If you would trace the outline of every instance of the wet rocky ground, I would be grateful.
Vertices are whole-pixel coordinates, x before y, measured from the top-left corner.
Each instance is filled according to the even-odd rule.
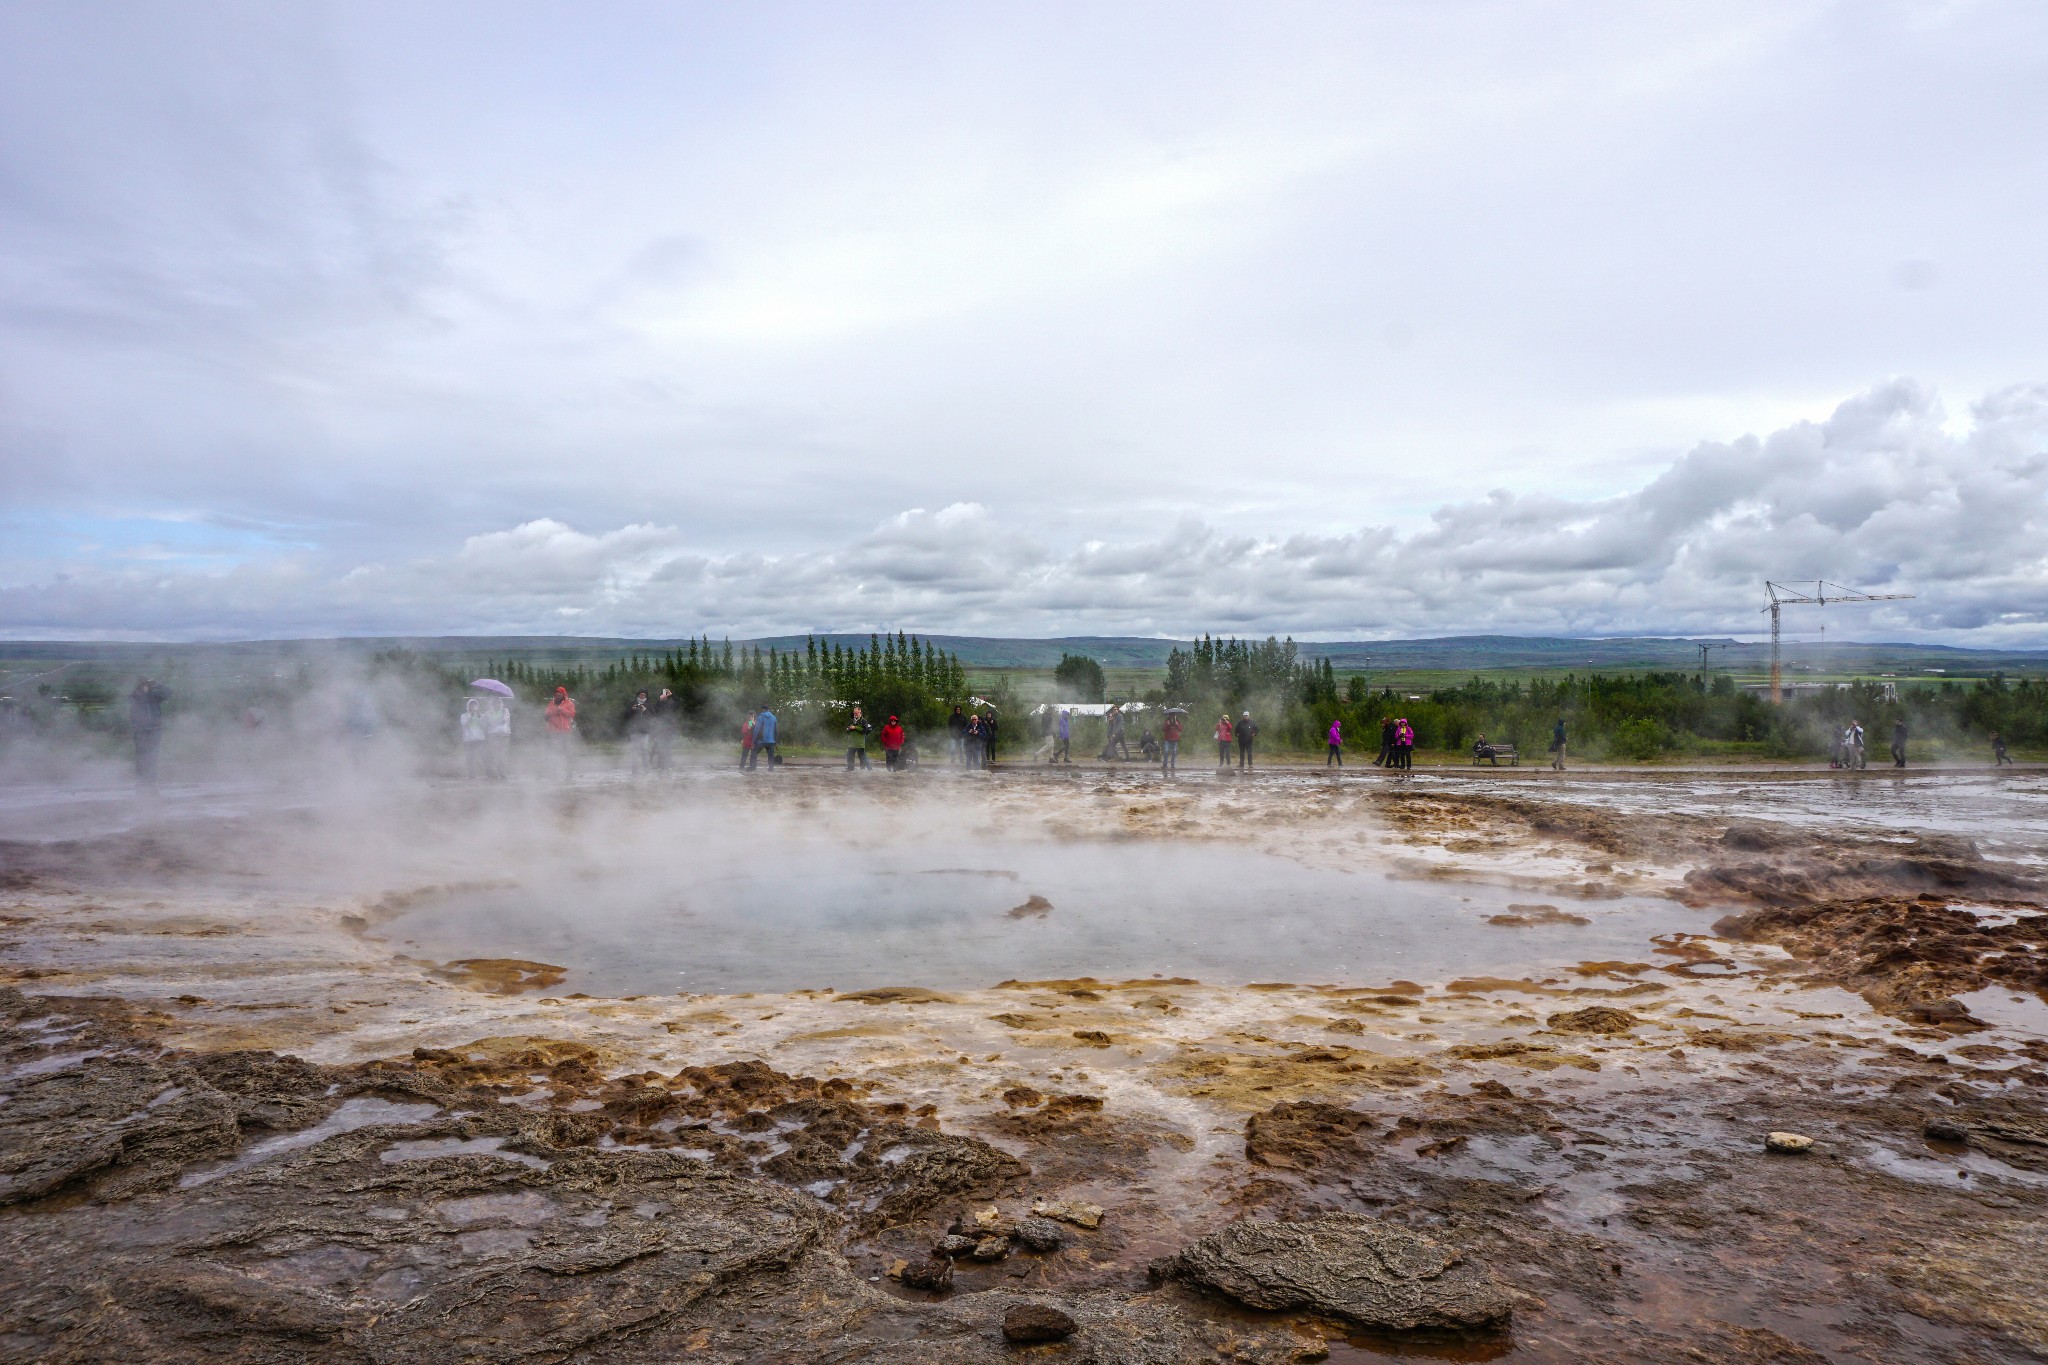
[[[2048,1358],[2048,1041],[2039,1034],[2043,887],[1957,835],[1822,839],[1788,824],[1621,812],[1513,795],[1288,780],[1174,791],[1121,776],[1059,786],[999,780],[930,797],[896,792],[851,815],[825,781],[673,793],[596,789],[521,810],[508,829],[616,828],[700,799],[746,802],[751,817],[845,819],[861,838],[960,820],[980,836],[1027,821],[1071,838],[1258,839],[1303,861],[1372,860],[1406,876],[1482,879],[1527,890],[1527,906],[1469,932],[1510,935],[1646,891],[1696,907],[1698,932],[1659,936],[1634,956],[1512,976],[1220,984],[1163,976],[936,985],[874,979],[797,992],[593,998],[553,963],[408,957],[377,934],[402,899],[520,870],[504,840],[407,842],[451,797],[419,792],[363,812],[276,813],[0,848],[0,1283],[0,1359],[1308,1362],[1406,1357],[1522,1361],[2016,1361]],[[1804,1152],[1767,1151],[1775,1131],[1813,1139]]]

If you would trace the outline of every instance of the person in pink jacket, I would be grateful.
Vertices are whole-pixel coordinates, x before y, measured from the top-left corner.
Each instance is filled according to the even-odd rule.
[[[1327,745],[1326,768],[1333,764],[1338,767],[1343,767],[1341,718],[1332,722],[1327,733]]]

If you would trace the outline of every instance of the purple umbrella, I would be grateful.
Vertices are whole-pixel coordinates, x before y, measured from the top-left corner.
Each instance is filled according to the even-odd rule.
[[[515,694],[510,686],[496,679],[483,678],[475,680],[470,684],[471,687],[493,692],[508,698],[513,698]]]

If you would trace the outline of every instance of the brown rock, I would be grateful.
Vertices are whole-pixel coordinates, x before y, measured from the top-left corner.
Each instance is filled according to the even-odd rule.
[[[1020,1344],[1043,1343],[1062,1340],[1074,1333],[1079,1325],[1071,1316],[1048,1305],[1032,1303],[1014,1305],[1004,1314],[1003,1333],[1007,1340]]]
[[[1642,1019],[1625,1010],[1596,1005],[1578,1010],[1549,1015],[1546,1024],[1551,1031],[1560,1033],[1615,1036],[1627,1034],[1644,1023]]]
[[[1152,1275],[1208,1289],[1251,1307],[1278,1311],[1305,1309],[1384,1330],[1468,1332],[1496,1331],[1508,1322],[1519,1295],[1486,1268],[1453,1247],[1403,1227],[1363,1215],[1325,1214],[1291,1221],[1239,1220],[1152,1266]]]

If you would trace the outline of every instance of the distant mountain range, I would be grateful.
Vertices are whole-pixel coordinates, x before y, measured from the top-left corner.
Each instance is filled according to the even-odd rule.
[[[1303,642],[1298,647],[1306,659],[1329,659],[1339,672],[1454,672],[1502,669],[1698,669],[1701,643],[1709,646],[1709,667],[1758,673],[1768,666],[1767,642],[1657,637],[1586,639],[1490,635],[1359,642]],[[467,662],[516,657],[538,663],[605,663],[624,656],[662,653],[687,641],[553,636],[441,636],[180,644],[44,641],[0,642],[0,660],[71,660],[121,666],[149,659],[205,660],[213,664],[401,648]],[[1831,673],[2028,672],[2048,671],[2048,650],[1981,649],[1907,643],[1801,642],[1786,642],[1785,659],[1800,670]],[[1040,639],[923,635],[973,668],[1051,668],[1066,653],[1085,654],[1111,669],[1163,669],[1170,650],[1190,642],[1141,637],[1071,637]],[[795,635],[732,642],[802,652],[806,637]],[[848,647],[866,645],[869,635],[833,634],[814,638]]]

